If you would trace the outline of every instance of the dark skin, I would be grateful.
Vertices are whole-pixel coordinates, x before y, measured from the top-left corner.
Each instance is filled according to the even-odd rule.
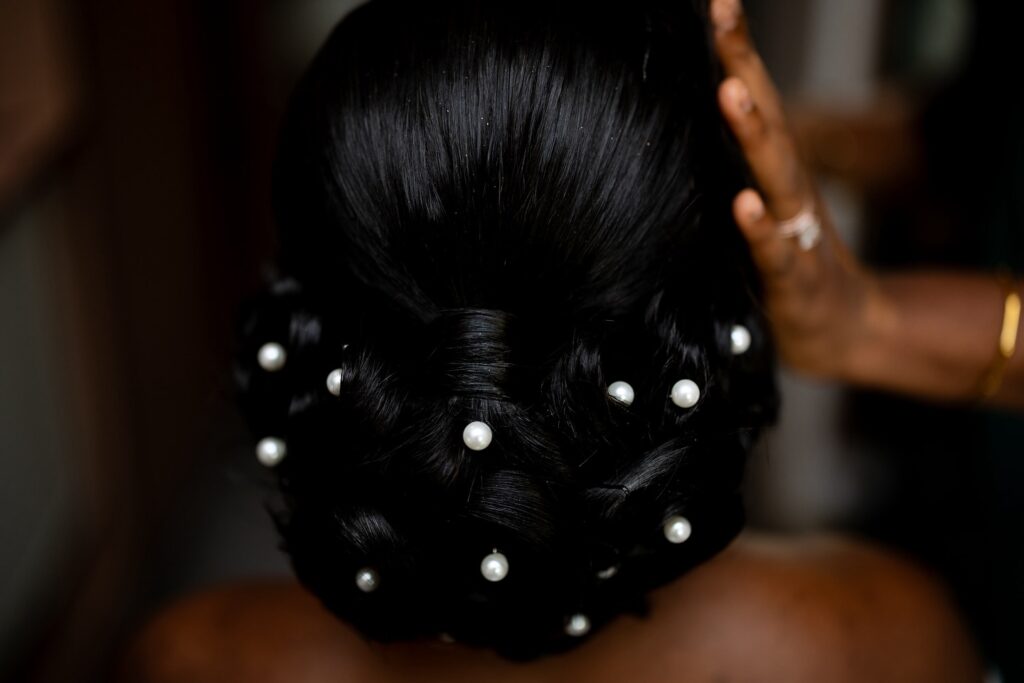
[[[571,652],[525,664],[506,661],[490,652],[437,641],[383,645],[369,643],[326,611],[298,585],[288,581],[241,584],[197,595],[165,612],[143,633],[126,660],[121,681],[137,683],[319,683],[332,681],[386,683],[401,681],[543,683],[548,681],[733,683],[818,682],[977,683],[984,674],[967,633],[941,584],[913,564],[871,547],[836,538],[818,537],[798,541],[745,536],[712,560],[652,594],[652,613],[646,618],[623,616]]]

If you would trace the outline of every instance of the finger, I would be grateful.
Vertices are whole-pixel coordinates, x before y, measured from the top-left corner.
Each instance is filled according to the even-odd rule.
[[[793,240],[781,238],[778,234],[777,223],[768,212],[764,202],[756,190],[748,189],[741,192],[735,199],[733,205],[734,218],[750,247],[754,261],[768,285],[776,284],[794,271],[797,255],[797,251]]]
[[[767,121],[744,83],[737,78],[732,77],[725,80],[719,90],[720,107],[738,142],[758,184],[764,193],[767,204],[776,219],[783,220],[790,218],[813,201],[813,190],[791,139],[785,131]]]
[[[784,120],[784,113],[779,94],[751,38],[745,14],[740,0],[713,0],[711,7],[711,16],[714,29],[714,39],[716,50],[725,70],[726,75],[738,77],[747,83],[755,100],[764,112],[766,119],[781,124]]]

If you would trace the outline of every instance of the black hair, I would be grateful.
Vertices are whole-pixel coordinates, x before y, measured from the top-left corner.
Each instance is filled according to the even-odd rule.
[[[246,314],[238,371],[242,405],[257,439],[273,435],[287,443],[288,455],[276,469],[283,500],[276,520],[299,579],[331,610],[373,638],[391,640],[442,635],[527,658],[571,646],[565,619],[585,614],[595,630],[621,612],[643,612],[646,593],[721,550],[744,523],[738,492],[746,455],[776,407],[772,352],[759,311],[755,273],[728,208],[744,177],[715,105],[716,79],[704,3],[668,0],[597,3],[585,0],[372,0],[338,25],[296,90],[283,129],[273,183],[282,277]],[[289,356],[282,372],[266,372],[257,365],[257,350],[267,342],[282,342]],[[481,420],[493,429],[492,446],[477,453],[463,445],[463,427]],[[688,377],[702,389],[698,405],[684,410],[669,400],[672,385]],[[492,584],[480,574],[481,559],[496,550],[508,557],[508,578]],[[662,525],[677,514],[691,522],[692,536],[683,544],[668,543]],[[752,332],[750,351],[733,354],[729,335],[736,324]],[[355,576],[364,567],[377,571],[380,588],[368,594],[356,588]],[[631,406],[608,396],[614,380],[636,388]],[[335,368],[341,370],[340,397],[328,390],[324,380]]]

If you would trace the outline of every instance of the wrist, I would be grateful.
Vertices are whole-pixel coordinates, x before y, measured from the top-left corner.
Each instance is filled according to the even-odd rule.
[[[885,371],[884,351],[899,325],[899,315],[885,277],[871,271],[861,270],[853,279],[856,284],[850,294],[851,302],[843,327],[843,339],[840,345],[833,374],[835,379],[854,385],[870,385],[875,383],[879,374]]]

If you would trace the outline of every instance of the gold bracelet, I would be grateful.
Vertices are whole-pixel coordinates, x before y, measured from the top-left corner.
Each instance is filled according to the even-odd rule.
[[[1002,326],[998,342],[997,355],[986,373],[982,386],[982,397],[991,398],[998,392],[1002,385],[1006,369],[1016,350],[1022,310],[1022,302],[1016,281],[1008,277],[999,278],[1005,295]]]

